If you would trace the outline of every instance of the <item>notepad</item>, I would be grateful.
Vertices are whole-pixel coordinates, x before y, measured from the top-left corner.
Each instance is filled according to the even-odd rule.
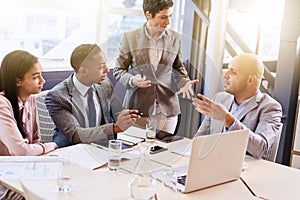
[[[129,146],[130,144],[135,145],[141,142],[144,142],[145,140],[144,138],[138,137],[133,136],[125,134],[118,134],[117,140],[118,139],[124,141],[126,143],[127,141]]]
[[[57,156],[72,158],[72,162],[73,162],[84,167],[92,170],[107,164],[108,160],[108,152],[104,150],[91,145],[85,144],[76,144],[78,145],[74,145],[61,149],[61,151],[55,151],[55,155],[59,155]]]
[[[0,179],[15,180],[20,178],[43,179],[52,180],[57,178],[57,172],[59,163],[58,162],[58,157],[40,156],[0,156]],[[26,174],[25,172],[26,169]]]
[[[173,150],[172,149],[172,153],[178,154],[185,157],[190,157],[191,153],[192,145],[192,143],[190,143],[185,145],[184,145]]]
[[[138,127],[133,126],[129,127],[126,131],[123,132],[127,135],[139,138],[146,138],[146,130]]]

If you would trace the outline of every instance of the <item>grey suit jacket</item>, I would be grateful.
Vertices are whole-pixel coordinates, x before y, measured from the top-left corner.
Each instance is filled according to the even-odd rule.
[[[101,85],[97,84],[94,84],[99,101],[101,105],[102,112],[104,120],[106,124],[100,126],[88,128],[88,117],[83,106],[83,103],[79,95],[80,95],[78,91],[75,87],[72,78],[74,74],[73,74],[62,82],[57,85],[49,91],[45,98],[45,103],[50,114],[56,126],[55,130],[64,133],[67,137],[71,144],[82,143],[88,143],[95,142],[106,139],[114,139],[113,128],[113,124],[109,122],[111,121],[110,108],[111,104],[110,103],[112,95],[112,86],[109,80],[107,78]]]
[[[247,150],[247,152],[256,157],[261,157],[268,149],[273,143],[276,137],[281,134],[280,132],[282,124],[281,122],[282,112],[282,108],[280,104],[274,99],[267,94],[261,93],[259,92],[256,97],[250,100],[250,101],[240,115],[236,117],[236,120],[233,124],[228,130],[228,131],[244,129],[250,129],[250,135]],[[220,133],[224,130],[224,123],[222,122],[206,116],[200,126],[195,136],[211,134]],[[220,92],[214,97],[214,101],[218,102],[225,106],[229,110],[234,100],[234,96],[230,94],[224,92]]]
[[[181,51],[181,36],[174,31],[167,29],[164,36],[164,46],[161,59],[160,60],[156,72],[150,63],[148,51],[149,50],[148,39],[145,33],[145,26],[140,27],[140,28],[124,34],[121,43],[119,57],[117,61],[117,66],[114,70],[114,75],[119,82],[126,88],[125,98],[123,104],[125,108],[136,109],[144,113],[144,116],[148,116],[149,108],[153,105],[156,93],[158,101],[164,114],[168,116],[175,116],[180,114],[180,110],[178,97],[175,94],[178,88],[181,88],[189,79],[184,64],[183,66]],[[136,74],[140,74],[140,69],[143,69],[144,76],[146,76],[147,80],[151,80],[152,86],[149,88],[144,88],[132,87],[129,85],[129,81],[132,76]]]

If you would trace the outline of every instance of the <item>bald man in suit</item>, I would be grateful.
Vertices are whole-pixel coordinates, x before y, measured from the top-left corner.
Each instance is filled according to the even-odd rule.
[[[282,113],[282,107],[277,101],[267,94],[261,93],[259,89],[262,79],[264,71],[264,67],[262,62],[257,55],[250,53],[246,53],[235,56],[224,75],[225,81],[224,92],[217,93],[212,101],[199,93],[197,98],[193,98],[193,104],[198,112],[202,113],[205,117],[198,130],[195,136],[219,133],[226,131],[230,131],[244,129],[249,129],[250,133],[248,145],[247,149],[247,153],[251,155],[259,158],[263,156],[273,143],[276,137],[280,137],[280,133],[282,125],[281,121]]]

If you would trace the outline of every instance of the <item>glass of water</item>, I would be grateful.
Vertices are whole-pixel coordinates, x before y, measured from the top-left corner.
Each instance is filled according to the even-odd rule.
[[[153,118],[148,118],[146,122],[146,142],[148,147],[154,146],[153,145],[155,141],[156,135],[156,131],[157,119]]]
[[[72,160],[71,158],[67,158],[63,157],[65,158],[59,158],[59,166],[57,182],[58,191],[61,192],[70,192],[72,189],[72,179],[73,167]]]
[[[119,167],[120,167],[121,157],[122,141],[120,140],[109,140],[109,149],[108,153],[109,155],[109,159],[108,166],[110,170],[114,171],[118,171]]]

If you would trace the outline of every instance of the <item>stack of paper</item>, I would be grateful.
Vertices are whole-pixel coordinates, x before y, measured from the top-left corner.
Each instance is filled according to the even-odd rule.
[[[135,145],[141,142],[145,141],[145,139],[140,137],[132,136],[125,133],[121,134],[118,134],[118,135],[117,139],[122,140],[125,144],[127,143],[129,145]]]
[[[192,143],[188,144],[187,144],[173,150],[172,151],[172,152],[180,155],[186,157],[190,157],[191,153],[192,145]]]
[[[56,151],[55,154],[61,157],[64,157],[71,158],[73,162],[86,168],[91,169],[95,169],[104,165],[108,162],[108,152],[104,150],[91,145],[85,144],[78,144],[76,145],[75,145],[64,148],[60,151]]]
[[[144,138],[145,140],[146,136],[146,130],[144,129],[133,126],[131,126],[131,127],[127,129],[124,133],[125,134],[131,136],[140,138]]]
[[[37,179],[56,179],[57,177],[57,172],[59,163],[57,157],[39,156],[0,156],[0,179],[19,179],[20,177],[24,178]]]

